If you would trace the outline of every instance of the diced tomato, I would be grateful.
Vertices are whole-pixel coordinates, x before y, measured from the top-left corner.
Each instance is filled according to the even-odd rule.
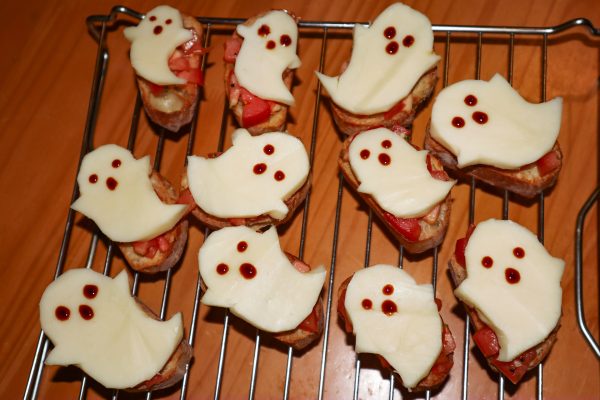
[[[389,110],[388,111],[384,113],[384,118],[385,120],[389,120],[393,118],[393,117],[404,109],[405,105],[403,101],[400,101]]]
[[[178,199],[177,198],[176,204],[196,205],[190,190],[186,189],[181,192]]]
[[[164,86],[158,85],[153,83],[149,81],[147,81],[147,83],[149,87],[152,94],[156,96],[161,94],[160,93],[164,90]]]
[[[468,243],[469,238],[475,228],[475,225],[470,225],[467,231],[466,237],[464,238],[458,239],[455,245],[455,257],[457,261],[462,267],[466,267],[465,252],[466,247]]]
[[[167,253],[171,249],[172,245],[168,240],[165,235],[162,235],[146,241],[133,242],[133,249],[135,253],[141,256],[149,258],[153,258],[159,250],[163,253]]]
[[[268,120],[271,114],[271,108],[268,102],[264,100],[254,96],[254,99],[248,103],[244,105],[242,113],[242,126],[246,128],[254,126]]]
[[[228,222],[233,226],[238,226],[245,225],[245,219],[243,218],[228,218]]]
[[[136,254],[143,256],[147,253],[149,248],[151,245],[150,241],[142,241],[140,242],[134,242],[133,245],[133,250],[134,250]]]
[[[557,152],[552,150],[537,161],[536,162],[537,167],[540,175],[544,176],[552,172],[561,166],[561,162],[557,153]]]
[[[225,42],[225,46],[224,61],[228,63],[234,63],[240,50],[243,40],[239,36],[235,35]]]
[[[312,312],[302,321],[298,327],[299,328],[305,331],[306,331],[314,333],[318,333],[319,332],[318,327],[318,321],[317,314],[315,308],[313,308]]]
[[[197,33],[193,30],[191,30],[193,34],[193,38],[182,45],[180,47],[185,55],[196,54],[203,54],[208,52],[208,48],[203,48],[201,44]]]
[[[518,383],[523,376],[527,371],[530,364],[536,357],[536,352],[534,348],[523,353],[518,357],[514,360],[510,362],[503,362],[496,360],[492,360],[491,363],[493,365],[504,375],[513,383]]]
[[[185,57],[171,57],[168,62],[168,65],[171,71],[182,71],[187,70],[191,67],[190,66],[188,59]]]
[[[158,249],[155,245],[151,245],[148,249],[148,250],[144,256],[145,257],[152,259],[156,254],[158,250]]]
[[[169,251],[171,247],[171,244],[164,235],[162,235],[157,238],[158,249],[163,253],[165,253]]]
[[[180,71],[176,73],[177,76],[191,83],[199,85],[203,85],[204,81],[202,70],[199,68],[191,68],[191,69]]]
[[[448,181],[449,177],[447,173],[443,170],[433,170],[433,168],[431,164],[431,158],[429,154],[428,153],[426,158],[427,168],[433,178],[439,180],[444,181]]]
[[[498,338],[492,329],[487,326],[481,329],[480,329],[473,334],[473,340],[477,346],[481,351],[486,358],[494,356],[498,354],[499,350]]]
[[[421,231],[418,218],[399,218],[389,213],[385,212],[384,216],[387,222],[409,242],[414,242],[418,241]]]

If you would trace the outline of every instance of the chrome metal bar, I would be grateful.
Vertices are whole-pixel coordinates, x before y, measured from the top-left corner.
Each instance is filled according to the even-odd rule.
[[[225,354],[228,334],[229,322],[229,310],[226,308],[223,326],[223,331],[220,351],[219,358],[217,376],[215,387],[214,395],[213,399],[218,400],[220,397],[220,387],[221,389],[223,371]]]
[[[290,345],[288,348],[288,355],[286,365],[286,377],[284,389],[284,393],[283,397],[284,399],[288,399],[289,395],[289,385],[291,373],[292,364],[293,356],[293,349]]]
[[[355,361],[355,376],[354,383],[353,396],[353,400],[358,400],[359,389],[360,371],[361,371],[360,367],[361,363],[358,354]]]
[[[250,389],[248,397],[250,400],[254,399],[255,385],[258,368],[258,364],[260,349],[260,332],[257,328],[256,334],[254,354],[252,370],[251,378],[251,382]],[[285,370],[291,369],[291,354],[288,358],[288,368]],[[288,350],[291,352],[291,345]]]
[[[390,381],[388,397],[389,400],[393,400],[394,399],[395,381],[395,377],[393,373],[390,376],[390,378],[389,383]]]

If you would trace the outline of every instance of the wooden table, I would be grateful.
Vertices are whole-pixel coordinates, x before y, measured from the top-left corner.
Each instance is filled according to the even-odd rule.
[[[40,2],[1,2],[0,7],[0,119],[2,127],[0,151],[1,222],[0,323],[0,398],[13,399],[23,394],[39,334],[38,300],[54,274],[71,198],[91,90],[97,47],[84,22],[87,15],[108,13],[114,3],[59,1]],[[564,106],[560,143],[566,160],[556,188],[547,194],[545,205],[545,244],[552,254],[566,259],[566,270],[563,279],[563,318],[558,340],[544,366],[544,396],[550,399],[591,399],[600,396],[600,365],[577,328],[574,304],[574,232],[577,212],[598,183],[598,166],[600,38],[591,38],[582,27],[548,39],[547,97],[563,96]],[[335,311],[338,285],[364,264],[368,213],[363,203],[344,186],[335,265],[333,301],[323,398],[342,399],[352,398],[355,357],[352,338],[344,333]],[[432,1],[408,3],[428,15],[433,24],[552,26],[576,17],[586,17],[600,27],[600,9],[596,1]],[[323,264],[331,271],[338,179],[336,159],[341,145],[325,100],[319,105],[313,187],[308,214],[304,260],[313,265]],[[110,142],[126,146],[137,92],[120,23],[107,36],[110,59],[93,142],[95,146]],[[186,3],[178,0],[171,4],[193,15],[246,18],[269,8],[288,8],[305,20],[366,21],[376,16],[388,2],[382,1],[223,1]],[[450,399],[460,398],[462,383],[464,313],[455,300],[445,265],[457,239],[467,230],[469,185],[461,182],[453,191],[454,207],[447,237],[440,249],[437,294],[444,302],[441,313],[453,332],[457,345],[451,377],[435,396]],[[222,44],[229,33],[226,28],[213,30],[204,94],[192,153],[204,155],[217,149],[223,107]],[[213,397],[223,325],[223,311],[201,306],[187,398]],[[312,71],[318,69],[322,40],[321,33],[302,37],[299,50],[302,62],[294,89],[297,105],[292,109],[288,129],[310,146],[317,82]],[[248,397],[256,330],[231,317],[221,392],[223,400]],[[189,333],[197,276],[197,251],[203,240],[204,227],[192,222],[186,255],[172,276],[167,316],[181,310]],[[530,101],[541,101],[541,37],[515,36],[514,85]],[[585,226],[584,259],[585,310],[591,330],[598,338],[598,214],[594,207]],[[255,394],[256,399],[282,398],[287,352],[263,335]],[[300,399],[317,397],[323,340],[306,352],[293,357],[289,398]],[[476,77],[476,35],[452,35],[448,82]],[[76,398],[82,377],[77,369],[48,367],[44,371],[39,393],[42,398]],[[481,79],[489,79],[496,71],[508,76],[507,36],[483,35]],[[473,399],[497,397],[497,377],[471,348],[468,394]],[[369,357],[362,358],[359,398],[386,398],[389,388],[388,374]],[[85,266],[93,225],[77,215],[66,255],[65,269]],[[188,133],[166,136],[160,172],[177,182],[183,169]],[[376,221],[373,225],[370,263],[398,263],[397,244]],[[332,31],[328,37],[324,71],[333,75],[351,52],[348,32]],[[496,192],[477,189],[475,221],[502,216],[502,198]],[[154,310],[160,310],[165,274],[141,279],[138,296]],[[538,204],[511,199],[509,217],[537,232]],[[135,156],[154,154],[159,137],[142,114],[135,144]],[[430,282],[432,271],[432,253],[405,259],[405,268],[420,282]],[[282,247],[293,254],[298,252],[302,218],[301,211],[288,226],[280,230]],[[506,384],[506,398],[530,398],[535,395],[536,375],[531,373],[518,387]],[[421,145],[431,103],[419,115],[414,125],[414,142]],[[102,270],[108,243],[101,241],[91,260],[95,270]],[[131,1],[126,5],[141,12],[154,7],[154,1]],[[113,276],[126,266],[117,250],[109,272]],[[110,395],[96,383],[87,390],[90,398]],[[437,34],[435,46],[437,53],[445,55],[445,34]],[[226,147],[235,124],[228,117]],[[177,390],[154,396],[178,398]]]

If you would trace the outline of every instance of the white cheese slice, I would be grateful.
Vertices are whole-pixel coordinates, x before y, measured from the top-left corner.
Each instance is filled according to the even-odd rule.
[[[515,169],[536,161],[552,149],[557,139],[561,123],[562,101],[560,97],[541,104],[530,103],[520,96],[501,75],[497,74],[489,82],[478,80],[465,80],[449,86],[439,93],[433,106],[430,131],[433,138],[439,142],[457,157],[459,167],[480,164],[489,165],[505,169]]]
[[[294,98],[282,79],[282,75],[285,70],[298,68],[301,64],[296,52],[298,40],[298,29],[296,23],[292,17],[284,11],[275,10],[267,13],[258,18],[250,25],[238,25],[236,31],[244,39],[236,59],[234,73],[240,85],[248,90],[253,94],[265,100],[270,100],[288,105],[294,105]]]
[[[527,350],[544,341],[558,323],[561,313],[562,292],[560,282],[564,269],[564,261],[551,256],[532,232],[511,221],[504,221],[491,219],[478,224],[468,242],[465,252],[467,277],[455,291],[456,296],[470,306],[476,308],[479,315],[497,335],[500,348],[498,360],[506,362],[514,359]],[[515,280],[513,271],[511,284],[507,275],[511,272],[510,268],[517,271],[519,278]],[[484,267],[484,257],[490,257]]]
[[[353,172],[360,184],[357,191],[371,195],[379,205],[386,211],[396,216],[405,218],[425,215],[431,208],[445,198],[456,181],[442,181],[433,178],[428,170],[426,161],[427,151],[423,150],[419,151],[414,148],[397,134],[385,128],[377,128],[358,134],[352,141],[349,148],[349,160]]]
[[[349,64],[343,73],[335,78],[316,72],[319,79],[335,103],[347,111],[356,114],[370,115],[390,110],[393,106],[410,93],[421,76],[436,65],[440,57],[433,52],[433,34],[430,22],[426,16],[401,3],[394,3],[387,8],[367,27],[359,24],[355,25],[353,35],[354,39],[352,52]]]
[[[352,278],[347,288],[344,305],[356,336],[356,351],[360,353],[372,353],[382,355],[400,375],[403,383],[409,389],[415,387],[429,372],[442,350],[442,322],[437,309],[431,284],[418,285],[408,273],[396,267],[380,264],[357,271]],[[384,313],[383,309],[390,311],[385,305],[394,303],[398,311],[391,313]],[[386,292],[386,286],[392,286],[393,293]],[[369,302],[371,308],[365,307],[365,302]]]
[[[199,268],[201,277],[207,289],[201,300],[203,304],[229,308],[231,312],[259,329],[270,332],[280,332],[295,329],[311,312],[319,297],[326,275],[325,269],[321,266],[303,274],[295,269],[281,249],[276,229],[272,227],[262,234],[244,226],[223,228],[210,234],[199,251]]]
[[[55,346],[46,359],[46,364],[55,365],[76,365],[105,387],[119,389],[134,387],[138,384],[151,378],[162,369],[178,346],[183,336],[182,316],[179,312],[167,321],[156,320],[146,314],[131,295],[126,270],[122,271],[116,278],[112,279],[89,269],[79,268],[67,271],[47,287],[40,301],[40,315],[41,327]],[[57,317],[68,315],[66,320]]]
[[[103,233],[113,241],[122,242],[131,242],[152,239],[174,227],[185,213],[186,206],[178,204],[168,205],[163,203],[154,191],[149,176],[152,171],[148,155],[137,161],[128,150],[113,144],[101,146],[89,153],[83,158],[77,179],[80,196],[70,207],[82,213],[95,222]]]
[[[130,57],[132,65],[138,75],[149,81],[159,85],[185,84],[186,80],[178,77],[169,69],[168,62],[170,57],[178,46],[193,38],[193,33],[189,30],[184,28],[182,18],[178,10],[169,6],[161,5],[149,11],[136,27],[124,28],[124,35],[131,43]]]
[[[268,214],[277,219],[282,219],[288,214],[288,208],[284,201],[293,194],[306,182],[310,168],[308,156],[303,144],[298,138],[283,132],[272,132],[252,137],[246,129],[238,129],[232,135],[233,146],[216,158],[209,158],[194,156],[188,157],[187,177],[190,191],[196,203],[207,213],[222,218],[240,218],[253,217]]]

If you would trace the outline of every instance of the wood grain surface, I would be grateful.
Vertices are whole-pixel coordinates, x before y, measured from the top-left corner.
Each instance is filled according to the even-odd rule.
[[[93,77],[97,46],[84,24],[87,15],[108,13],[114,2],[43,1],[0,1],[0,315],[0,399],[14,399],[23,395],[40,330],[37,301],[53,278],[72,194]],[[544,365],[543,393],[547,399],[596,399],[600,397],[600,363],[583,339],[576,322],[574,295],[575,220],[579,209],[598,183],[600,38],[591,38],[582,27],[548,38],[547,97],[563,96],[564,104],[560,141],[566,159],[556,187],[547,194],[545,205],[545,244],[551,253],[567,261],[563,281],[563,316],[557,342]],[[304,258],[311,265],[335,266],[333,299],[323,394],[326,399],[351,399],[355,374],[354,339],[345,334],[335,311],[338,285],[364,264],[368,211],[358,197],[343,186],[336,264],[332,264],[338,181],[336,159],[342,143],[332,121],[327,100],[318,105],[319,113]],[[586,17],[600,27],[600,8],[597,1],[542,0],[526,1],[427,0],[407,2],[437,24],[552,26],[575,17]],[[183,169],[188,136],[194,135],[193,154],[204,155],[217,149],[224,98],[222,75],[223,42],[232,30],[220,27],[212,32],[204,92],[196,131],[167,135],[159,171],[177,183]],[[110,58],[93,140],[94,147],[108,142],[126,146],[136,97],[135,79],[128,58],[128,44],[121,33],[127,19],[122,17],[106,32]],[[200,16],[246,18],[272,8],[289,8],[304,20],[371,21],[390,1],[238,1],[170,2],[188,14]],[[469,185],[463,182],[453,189],[454,206],[449,231],[439,253],[437,296],[443,300],[442,314],[458,343],[450,379],[433,396],[442,399],[461,398],[464,314],[454,298],[446,264],[455,242],[467,229]],[[223,310],[201,306],[188,387],[188,399],[213,398],[223,326]],[[320,31],[306,31],[300,40],[299,53],[302,60],[293,89],[297,104],[291,109],[288,130],[310,146],[317,84],[313,71],[318,69],[322,40]],[[248,398],[256,330],[232,316],[220,393],[223,400]],[[173,273],[166,316],[183,311],[185,327],[189,333],[197,276],[197,252],[204,238],[204,227],[192,222],[185,257]],[[598,214],[595,206],[586,221],[583,246],[585,311],[591,331],[599,339]],[[516,35],[513,84],[530,101],[541,101],[541,37]],[[282,398],[288,351],[262,335],[255,399]],[[323,339],[309,350],[293,356],[290,399],[317,398]],[[40,399],[75,399],[79,393],[81,374],[77,368],[46,367],[39,390]],[[476,77],[476,35],[452,34],[448,82]],[[471,399],[497,398],[497,378],[471,344],[468,392]],[[508,75],[508,44],[506,36],[483,35],[481,78],[488,79],[496,72]],[[360,399],[388,398],[389,373],[379,368],[373,357],[361,356]],[[64,264],[67,269],[85,266],[94,225],[77,215]],[[351,51],[350,31],[330,31],[323,71],[334,75]],[[398,263],[398,245],[377,221],[373,224],[370,263]],[[502,197],[498,192],[477,189],[475,221],[502,216]],[[138,157],[148,154],[154,159],[160,131],[150,126],[142,112],[134,153]],[[140,278],[139,297],[157,312],[160,308],[165,274]],[[511,197],[509,217],[537,233],[538,203],[523,202]],[[423,283],[432,280],[432,252],[405,259],[405,269]],[[298,255],[302,220],[302,210],[280,232],[283,249]],[[536,385],[535,373],[530,373],[519,386],[506,384],[506,398],[534,398]],[[414,142],[421,146],[432,103],[427,104],[414,122]],[[102,239],[95,254],[90,256],[94,270],[102,271],[108,243]],[[127,266],[116,248],[109,271],[112,277]],[[87,391],[88,398],[109,397],[111,393],[93,382]],[[124,4],[143,13],[156,2],[137,0]],[[435,50],[445,56],[445,34],[436,34]],[[153,395],[157,398],[179,398],[179,387]],[[226,148],[236,123],[228,116]],[[419,398],[396,388],[396,398]]]

